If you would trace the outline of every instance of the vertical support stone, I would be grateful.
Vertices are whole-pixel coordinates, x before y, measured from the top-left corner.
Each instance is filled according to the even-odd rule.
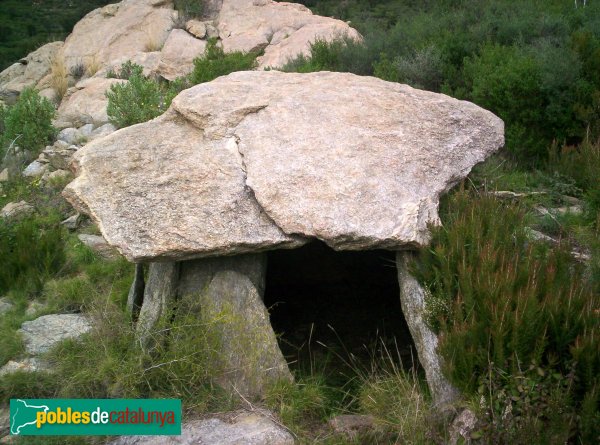
[[[135,266],[135,273],[134,280],[130,288],[128,296],[126,308],[128,313],[130,314],[133,321],[137,321],[141,307],[142,307],[144,296],[145,283],[144,274],[144,269],[142,264],[137,263]]]
[[[408,266],[413,254],[414,253],[402,251],[396,253],[396,261],[400,291],[400,297],[402,310],[415,344],[419,360],[425,371],[426,379],[431,392],[435,405],[441,407],[453,402],[459,397],[459,393],[442,374],[442,359],[437,352],[438,338],[426,323],[423,316],[425,308],[425,291],[418,282],[410,273]]]
[[[148,280],[144,292],[143,304],[142,304],[136,329],[138,340],[142,346],[146,348],[151,346],[153,335],[159,321],[176,299],[177,295],[177,288],[179,280],[179,263],[173,262],[166,263],[151,263],[149,269]]]
[[[199,303],[199,316],[208,333],[217,343],[218,357],[215,369],[215,379],[218,384],[226,389],[250,398],[263,396],[269,386],[280,380],[293,380],[270,323],[269,314],[263,302],[266,273],[266,254],[252,254],[190,261],[181,263],[181,275],[178,293],[180,299],[191,299]]]

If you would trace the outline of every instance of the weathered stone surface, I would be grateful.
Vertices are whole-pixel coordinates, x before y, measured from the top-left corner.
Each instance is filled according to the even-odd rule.
[[[367,415],[345,414],[347,415],[338,415],[329,420],[329,425],[335,433],[345,435],[351,438],[355,437],[359,434],[363,434],[375,428],[375,421],[374,417]]]
[[[78,148],[78,146],[71,145],[67,145],[67,143],[59,140],[51,146],[47,146],[38,157],[37,162],[48,164],[54,169],[60,169],[64,170],[68,169],[73,155]]]
[[[33,206],[28,203],[24,201],[18,202],[11,202],[5,205],[0,212],[0,217],[8,219],[15,219],[23,217],[32,214],[35,210]]]
[[[95,129],[90,136],[88,140],[89,141],[91,141],[108,135],[116,131],[118,129],[112,124],[108,123],[101,126]]]
[[[63,42],[53,42],[44,45],[31,53],[19,62],[20,67],[15,64],[8,68],[0,74],[0,89],[20,93],[25,87],[35,87],[50,71],[51,63],[53,59],[63,46]]]
[[[79,234],[78,239],[84,244],[99,255],[107,259],[112,259],[116,257],[116,253],[114,248],[110,246],[107,242],[102,236],[86,234]]]
[[[186,300],[185,306],[196,312],[209,336],[219,342],[213,370],[215,381],[225,389],[251,397],[263,395],[267,386],[281,379],[288,380],[292,378],[269,321],[269,317],[262,300],[265,285],[266,267],[266,257],[263,253],[219,258],[211,258],[175,263],[151,263],[137,328],[138,337],[143,345],[150,348],[159,338],[156,327],[161,318],[178,301]],[[131,308],[135,307],[135,297],[131,295]]]
[[[419,360],[425,372],[427,382],[435,404],[440,408],[458,399],[459,393],[442,374],[442,359],[437,352],[438,338],[426,323],[423,316],[425,309],[425,291],[418,282],[410,273],[408,266],[412,256],[412,252],[396,252],[396,263],[400,288],[400,297],[402,310],[416,347]]]
[[[206,24],[198,20],[189,20],[186,24],[186,30],[195,37],[199,39],[204,39],[207,33]]]
[[[259,397],[264,395],[268,387],[281,380],[291,381],[292,377],[279,347],[270,323],[268,313],[256,288],[247,276],[235,271],[223,271],[217,273],[210,283],[207,290],[199,296],[201,308],[201,319],[211,332],[215,332],[220,344],[215,380],[223,387],[248,397]]]
[[[117,79],[89,78],[80,82],[74,87],[69,89],[57,112],[57,121],[59,121],[59,127],[64,128],[65,126],[76,127],[91,123],[97,126],[108,123],[108,117],[106,109],[108,104],[108,100],[105,94],[113,84],[126,82],[125,80]]]
[[[23,170],[22,175],[29,178],[37,178],[43,176],[47,169],[47,165],[36,160],[32,162]]]
[[[61,225],[64,225],[68,230],[73,231],[77,229],[80,226],[82,218],[81,214],[77,213],[77,214],[71,216],[67,218],[61,222]]]
[[[78,314],[54,314],[42,316],[32,321],[24,322],[19,330],[23,337],[25,348],[27,353],[33,355],[38,355],[46,352],[63,340],[77,338],[91,330],[91,324],[85,316]]]
[[[319,238],[335,249],[403,248],[423,245],[429,241],[428,223],[438,223],[437,209],[440,195],[468,174],[471,168],[499,148],[503,142],[503,123],[498,117],[474,104],[376,79],[341,73],[288,74],[272,72],[238,72],[186,90],[176,97],[170,110],[156,120],[121,130],[76,152],[79,177],[65,189],[65,195],[79,210],[90,214],[98,223],[105,238],[131,260],[176,259],[233,254],[300,245],[305,238]]]
[[[6,297],[2,297],[1,299],[0,297],[0,316],[1,316],[10,311],[14,308],[14,307],[13,303],[9,301]]]
[[[218,363],[215,370],[217,382],[226,389],[251,397],[264,394],[266,387],[281,379],[286,380],[292,379],[285,360],[279,348],[265,307],[262,301],[265,287],[266,267],[266,254],[255,254],[203,259],[181,262],[178,290],[178,299],[192,299],[186,306],[192,307],[197,306],[200,318],[211,334],[220,342]]]
[[[154,343],[160,339],[156,331],[156,327],[160,320],[172,306],[177,296],[177,288],[179,277],[179,264],[175,262],[170,262],[166,263],[151,263],[149,267],[148,278],[145,288],[143,302],[137,323],[136,332],[141,344],[145,347],[152,347]]]
[[[0,173],[0,182],[6,182],[8,181],[10,177],[8,168],[4,168]]]
[[[126,0],[119,3],[110,5],[92,11],[76,24],[71,35],[66,39],[62,52],[68,69],[75,64],[94,58],[98,64],[103,67],[116,59],[131,58],[137,54],[145,52],[149,42],[164,42],[173,25],[173,13],[172,5],[164,4],[170,2],[158,2],[151,0]]]
[[[264,49],[264,55],[258,59],[259,69],[267,67],[282,67],[289,59],[301,54],[308,55],[310,50],[310,43],[318,39],[329,41],[336,37],[345,35],[354,39],[361,39],[359,33],[344,22],[336,19],[313,15],[309,9],[302,5],[293,3],[277,2],[270,0],[223,0],[218,22],[218,30],[222,40],[223,48],[226,52],[237,51],[256,51]]]
[[[135,271],[134,280],[130,288],[126,305],[127,311],[131,315],[133,320],[137,320],[141,308],[143,303],[145,286],[144,268],[142,264],[136,264]]]
[[[159,75],[171,81],[191,73],[194,67],[193,60],[203,54],[207,45],[207,41],[198,40],[184,30],[180,29],[174,29],[169,35],[161,52],[161,59],[157,70]]]
[[[61,181],[65,180],[71,176],[71,173],[66,170],[61,169],[48,173],[45,179],[50,182],[57,181]]]
[[[90,215],[97,222],[105,238],[130,260],[141,261],[157,258],[168,259],[182,259],[214,254],[234,254],[280,246],[296,246],[301,244],[296,238],[285,235],[262,211],[245,186],[245,177],[235,139],[211,140],[204,136],[203,132],[171,113],[172,119],[164,125],[157,123],[153,125],[143,124],[123,129],[104,138],[89,143],[74,156],[80,165],[78,178],[65,189],[64,194],[79,210]],[[120,192],[108,192],[115,184],[122,188]],[[153,172],[156,162],[160,162],[159,173]],[[120,228],[115,231],[115,224]]]
[[[456,445],[460,444],[469,445],[473,443],[471,439],[471,434],[475,429],[477,425],[477,418],[474,412],[469,409],[464,409],[453,421],[449,432],[450,438],[447,445]]]
[[[28,357],[17,360],[9,360],[5,365],[0,368],[0,376],[16,372],[31,372],[46,371],[51,368],[47,362],[36,357]]]
[[[82,134],[75,128],[70,127],[62,129],[58,134],[56,139],[61,140],[69,144],[74,144],[78,142],[82,138]]]
[[[167,443],[175,445],[294,445],[295,441],[289,432],[268,418],[273,416],[269,413],[260,414],[256,413],[232,413],[228,416],[220,418],[211,418],[187,422],[182,425],[182,435],[170,437],[165,443],[164,437],[154,436],[123,436],[109,443],[112,445],[162,445]]]

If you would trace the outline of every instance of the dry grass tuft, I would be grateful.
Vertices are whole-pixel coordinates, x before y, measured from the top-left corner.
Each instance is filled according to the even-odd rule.
[[[85,62],[87,76],[91,77],[93,76],[100,70],[101,66],[100,62],[95,54],[92,56],[88,57]]]
[[[55,91],[58,99],[61,99],[65,94],[68,88],[68,74],[66,65],[62,54],[56,54],[51,63],[51,77],[50,82],[51,86]]]

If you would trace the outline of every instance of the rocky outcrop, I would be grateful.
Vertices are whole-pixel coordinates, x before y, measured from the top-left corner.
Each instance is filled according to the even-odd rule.
[[[428,224],[438,224],[438,197],[503,144],[503,122],[474,104],[378,79],[339,73],[288,74],[277,72],[240,72],[188,89],[175,98],[169,111],[155,120],[118,131],[103,140],[90,143],[75,155],[79,176],[63,193],[77,208],[95,218],[105,238],[132,261],[175,259],[234,254],[301,245],[309,238],[318,238],[335,249],[400,249],[424,245],[429,241]]]
[[[0,73],[0,99],[6,98],[15,97],[26,87],[36,87],[39,89],[46,87],[39,84],[50,72],[52,62],[62,47],[64,42],[53,42],[42,46],[38,49]]]
[[[120,79],[90,78],[81,81],[74,87],[69,89],[60,106],[57,112],[58,118],[55,124],[58,128],[78,127],[88,124],[93,124],[99,126],[109,122],[107,111],[108,100],[106,94],[112,84],[127,82]]]
[[[400,298],[402,310],[417,350],[419,360],[425,372],[427,382],[435,404],[441,409],[455,401],[459,397],[459,393],[444,376],[442,370],[442,359],[437,352],[438,339],[436,335],[427,324],[424,318],[425,306],[425,291],[415,278],[410,274],[409,265],[412,257],[410,252],[398,252],[396,256],[396,263],[400,288]]]
[[[133,57],[140,53],[148,52],[150,46],[162,46],[173,26],[175,15],[170,2],[151,0],[125,0],[119,3],[113,4],[92,11],[76,24],[72,32],[66,40],[62,52],[67,69],[79,63],[88,63],[92,60],[100,66],[104,66],[117,59]]]
[[[295,441],[292,435],[279,424],[271,420],[274,416],[268,412],[262,411],[249,413],[239,412],[230,413],[226,416],[206,418],[206,419],[190,421],[182,425],[182,435],[168,438],[168,443],[175,445],[294,445]],[[125,436],[112,441],[109,445],[165,445],[165,437],[155,436]]]
[[[218,19],[218,28],[224,52],[239,51],[247,52],[264,50],[264,54],[258,60],[258,70],[267,67],[280,67],[299,54],[309,55],[310,49],[310,44],[319,39],[328,41],[344,36],[357,40],[361,39],[360,34],[345,22],[331,18],[313,15],[309,9],[299,4],[266,0],[223,0]]]
[[[180,29],[176,29],[171,32],[162,49],[160,61],[157,71],[164,78],[171,81],[188,74],[193,71],[193,60],[203,55],[207,45],[206,41],[200,40],[194,37],[185,31]]]

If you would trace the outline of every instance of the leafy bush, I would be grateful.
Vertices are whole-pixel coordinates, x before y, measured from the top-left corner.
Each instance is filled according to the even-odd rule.
[[[192,84],[198,84],[211,81],[218,77],[238,71],[250,70],[255,66],[257,54],[251,53],[234,52],[225,54],[223,50],[217,46],[215,40],[210,40],[205,52],[204,56],[194,59],[194,69],[190,77]]]
[[[414,267],[417,275],[428,291],[426,302],[429,323],[440,335],[439,349],[446,362],[446,373],[454,384],[467,393],[475,393],[479,380],[493,366],[505,373],[515,375],[532,365],[549,372],[565,376],[574,370],[574,382],[568,394],[574,408],[578,408],[584,399],[598,392],[600,369],[600,352],[597,347],[599,320],[595,311],[600,303],[598,294],[591,289],[583,275],[583,268],[572,260],[567,245],[551,249],[528,241],[523,223],[524,214],[521,208],[504,204],[488,196],[477,196],[461,191],[451,197],[445,210],[444,228],[434,229],[432,248],[424,249]]]
[[[31,88],[26,88],[22,92],[15,104],[3,111],[4,121],[3,145],[8,145],[14,140],[18,138],[16,144],[23,149],[36,153],[47,144],[51,143],[56,134],[57,130],[52,126],[52,121],[55,115],[55,111],[53,105],[45,98],[41,97],[35,89]]]
[[[163,83],[144,77],[141,73],[143,69],[138,65],[127,62],[121,67],[118,77],[128,79],[127,83],[114,83],[106,94],[108,101],[107,112],[110,122],[120,128],[147,121],[159,116],[169,107],[173,99],[181,90],[184,86],[183,82]]]

